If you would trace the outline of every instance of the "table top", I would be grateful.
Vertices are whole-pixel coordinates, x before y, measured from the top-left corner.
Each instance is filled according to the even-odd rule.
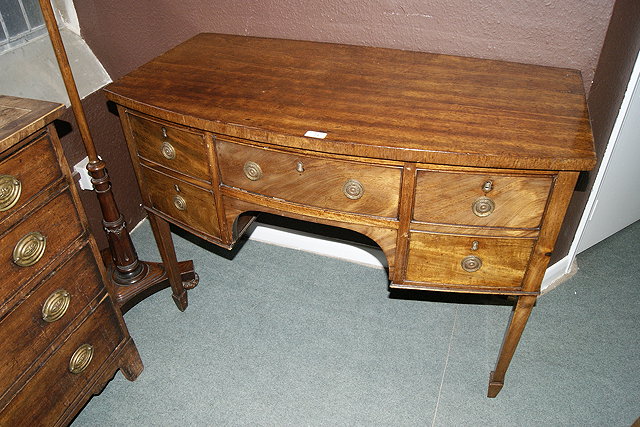
[[[25,137],[43,127],[60,116],[64,111],[64,105],[51,102],[8,96],[4,95],[0,95],[0,152],[6,150]]]
[[[199,34],[106,87],[106,96],[117,104],[189,126],[266,143],[315,151],[403,161],[505,168],[564,170],[588,170],[595,164],[593,143],[581,76],[579,71],[507,62],[371,47],[217,34]]]

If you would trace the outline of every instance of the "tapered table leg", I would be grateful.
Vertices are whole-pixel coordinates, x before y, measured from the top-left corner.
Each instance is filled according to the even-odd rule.
[[[177,306],[181,311],[185,310],[188,304],[187,290],[184,286],[178,261],[177,260],[168,222],[149,212],[149,218],[152,230],[159,250],[168,279],[170,285],[172,289],[172,296]]]
[[[511,314],[511,316],[503,341],[498,358],[495,369],[490,375],[488,390],[488,397],[492,398],[497,396],[504,384],[504,377],[514,354],[531,312],[536,300],[536,296],[519,296],[516,304]]]

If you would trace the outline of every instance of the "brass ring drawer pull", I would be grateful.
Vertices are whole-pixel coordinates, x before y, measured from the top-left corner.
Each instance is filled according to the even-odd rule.
[[[345,182],[343,188],[343,192],[346,197],[350,199],[355,200],[359,199],[363,196],[364,192],[364,188],[362,184],[358,181],[354,179],[350,179]]]
[[[161,146],[161,152],[164,157],[169,160],[172,160],[176,158],[176,153],[175,149],[172,145],[172,144],[167,141],[164,141]]]
[[[58,289],[49,296],[45,301],[42,308],[42,317],[45,322],[52,323],[62,318],[69,308],[71,297],[68,291],[64,289]]]
[[[94,348],[89,344],[84,344],[78,347],[71,357],[69,363],[68,370],[73,374],[79,374],[87,369],[93,357],[94,352]]]
[[[185,199],[181,196],[180,195],[176,195],[173,199],[174,206],[179,210],[184,212],[187,208],[187,203]]]
[[[37,263],[43,257],[46,247],[46,237],[38,231],[27,234],[20,239],[15,246],[13,252],[13,262],[20,267],[28,267]]]
[[[495,202],[490,198],[483,196],[474,201],[472,206],[472,210],[475,215],[479,217],[485,217],[490,215],[495,209]]]
[[[246,177],[250,180],[255,181],[261,178],[263,174],[262,170],[259,164],[252,161],[247,161],[244,165],[243,170]]]
[[[21,182],[15,177],[11,175],[0,175],[0,212],[6,211],[12,208],[18,201],[20,197],[21,193]]]
[[[470,255],[471,256],[467,256],[461,261],[461,265],[464,270],[468,272],[475,272],[479,270],[482,266],[482,262],[480,258],[476,256]]]

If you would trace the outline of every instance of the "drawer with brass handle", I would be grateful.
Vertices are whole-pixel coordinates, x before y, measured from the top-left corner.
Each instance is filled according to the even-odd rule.
[[[39,210],[34,213],[8,230],[2,237],[3,244],[0,248],[0,277],[9,278],[14,286],[0,286],[0,303],[4,302],[13,292],[18,291],[25,281],[36,273],[81,235],[84,231],[81,222],[69,191],[67,190],[53,199],[44,208],[48,214],[43,216]]]
[[[181,180],[170,177],[158,171],[142,166],[141,171],[143,179],[146,184],[144,197],[148,199],[149,205],[181,224],[187,224],[198,231],[219,238],[220,234],[215,201],[213,192],[195,186]]]
[[[42,281],[31,294],[0,321],[0,342],[12,342],[12,346],[5,346],[0,354],[0,390],[10,384],[36,359],[49,348],[51,344],[94,298],[104,291],[100,283],[100,273],[92,258],[90,248],[86,245],[73,259],[55,267]],[[30,330],[29,339],[23,339],[23,330]]]
[[[109,300],[105,299],[92,315],[84,322],[44,364],[15,396],[13,400],[1,413],[0,424],[13,425],[18,424],[28,412],[33,419],[37,419],[43,425],[53,425],[73,400],[86,385],[88,381],[98,370],[123,338],[115,313]]]
[[[517,238],[466,236],[411,231],[406,276],[407,281],[429,284],[458,285],[483,288],[501,287],[514,289],[520,287],[536,239]]]
[[[482,173],[452,170],[434,170],[420,169],[417,173],[417,178],[413,219],[420,222],[461,225],[520,228],[539,228],[554,178],[548,175],[498,173],[498,171],[490,171]]]
[[[189,131],[176,125],[149,119],[129,113],[127,115],[131,128],[131,132],[136,145],[138,154],[142,157],[183,174],[199,179],[206,182],[210,182],[210,174],[208,166],[208,160],[205,142],[202,134]]]
[[[290,152],[260,148],[236,142],[227,141],[218,137],[216,141],[216,150],[223,184],[251,192],[305,205],[354,213],[396,218],[398,214],[398,207],[402,169],[396,165],[368,164],[347,160],[340,160]]]
[[[44,188],[63,176],[49,137],[45,135],[36,140],[27,150],[23,149],[0,163],[0,223],[0,234],[8,225],[2,221],[26,204]],[[38,158],[38,167],[33,167],[32,158]]]

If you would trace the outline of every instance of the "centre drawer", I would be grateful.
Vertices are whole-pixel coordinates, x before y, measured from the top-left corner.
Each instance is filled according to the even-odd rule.
[[[363,163],[281,151],[217,139],[216,148],[221,176],[223,184],[251,192],[304,205],[347,212],[393,218],[397,218],[402,168],[395,166]]]
[[[535,239],[453,235],[413,231],[410,234],[410,240],[406,276],[406,280],[413,282],[420,282],[432,284],[459,285],[474,287],[487,287],[516,288],[520,287],[525,274],[535,241]]]

